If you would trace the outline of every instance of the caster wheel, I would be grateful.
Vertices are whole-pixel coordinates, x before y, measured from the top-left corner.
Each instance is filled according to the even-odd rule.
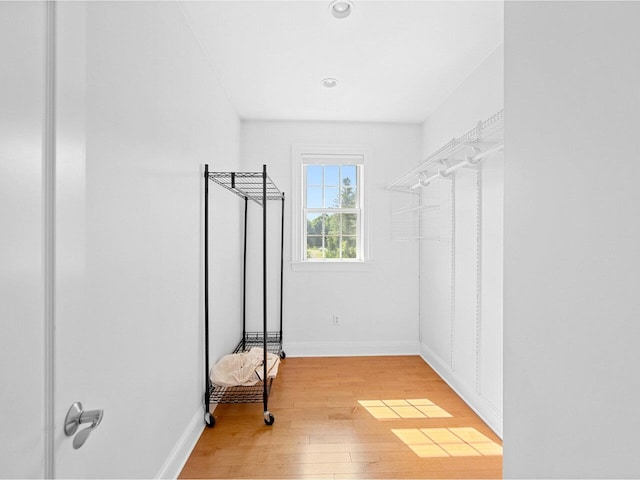
[[[215,417],[213,417],[210,413],[206,413],[204,417],[205,425],[206,423],[207,427],[212,428],[214,427],[216,422]]]
[[[280,357],[281,359],[285,359],[286,357],[286,353],[283,351],[280,352]]]
[[[267,419],[266,417],[264,420],[265,424],[270,426],[273,425],[273,424],[275,420],[274,416],[271,414],[269,414],[269,418]]]

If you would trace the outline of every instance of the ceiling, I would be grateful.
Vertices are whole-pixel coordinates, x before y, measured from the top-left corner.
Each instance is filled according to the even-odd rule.
[[[441,1],[355,0],[352,15],[336,20],[329,11],[330,0],[235,1],[182,1],[180,5],[189,25],[209,59],[220,82],[241,119],[352,121],[414,123],[423,122],[503,41],[503,3],[495,1]],[[338,79],[337,87],[328,89],[320,83],[326,76]]]

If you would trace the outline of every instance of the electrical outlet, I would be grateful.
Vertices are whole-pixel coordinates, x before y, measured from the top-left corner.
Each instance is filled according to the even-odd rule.
[[[339,315],[335,314],[333,316],[333,325],[336,326],[340,326],[341,324],[341,318]]]

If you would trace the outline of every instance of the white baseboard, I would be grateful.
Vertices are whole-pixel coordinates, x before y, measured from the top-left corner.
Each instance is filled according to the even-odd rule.
[[[293,357],[320,357],[343,356],[365,356],[369,355],[373,356],[390,355],[420,355],[419,343],[412,341],[401,341],[399,342],[284,342],[283,349],[288,356]]]
[[[204,420],[204,412],[201,406],[193,416],[183,433],[176,443],[164,464],[155,477],[157,479],[176,479],[183,468],[205,427]]]
[[[434,369],[439,376],[445,381],[480,418],[502,439],[503,429],[503,414],[498,410],[473,388],[466,385],[459,378],[441,358],[426,346],[422,343],[420,350],[420,355],[430,367]]]

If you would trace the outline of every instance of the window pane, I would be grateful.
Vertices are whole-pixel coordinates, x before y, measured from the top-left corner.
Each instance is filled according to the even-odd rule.
[[[343,185],[341,189],[341,195],[340,193],[342,204],[342,208],[357,208],[357,201],[356,188],[352,186]]]
[[[342,208],[358,208],[357,189],[357,170],[356,166],[351,165],[342,166],[342,175],[341,192]]]
[[[306,173],[306,186],[322,186],[322,166],[318,165],[305,165]]]
[[[322,193],[322,187],[307,187],[306,204],[306,208],[323,208]]]
[[[323,235],[323,219],[322,215],[318,213],[312,214],[307,214],[307,235]]]
[[[325,214],[325,228],[324,235],[339,236],[340,234],[340,219],[341,213],[336,213],[334,214]]]
[[[325,187],[324,190],[325,197],[324,204],[324,208],[340,208],[340,189],[337,187]]]
[[[322,219],[323,228],[322,235],[326,235],[329,228],[330,228],[329,224],[330,220],[330,215],[325,213],[323,213],[322,216],[323,221]]]
[[[313,248],[318,249],[322,248],[322,237],[320,236],[308,236],[307,238],[308,240],[307,244],[308,248]]]
[[[340,236],[325,236],[325,258],[340,258]]]
[[[350,185],[354,187],[357,185],[357,169],[355,165],[342,165],[342,185]]]
[[[324,186],[340,186],[340,165],[324,165]]]
[[[342,258],[348,258],[353,259],[357,258],[357,246],[356,237],[342,237]]]
[[[343,213],[342,216],[342,235],[356,235],[357,231],[357,213]]]
[[[307,236],[307,258],[312,259],[323,258],[322,240],[322,236]]]

